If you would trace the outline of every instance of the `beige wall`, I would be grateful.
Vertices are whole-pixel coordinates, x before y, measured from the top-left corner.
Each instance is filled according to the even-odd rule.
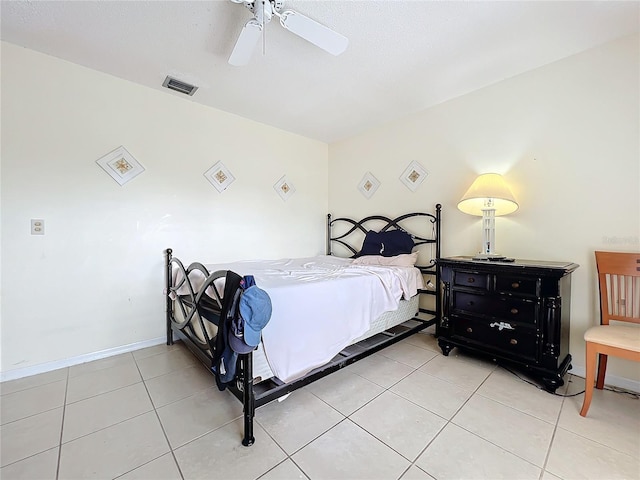
[[[635,35],[574,56],[455,99],[407,118],[333,145],[329,149],[329,208],[334,214],[358,216],[375,213],[398,214],[413,210],[429,209],[438,202],[443,204],[443,255],[466,255],[476,253],[480,247],[480,218],[464,215],[455,208],[457,203],[478,173],[495,172],[504,174],[521,206],[515,214],[497,219],[496,249],[502,254],[521,258],[572,261],[582,265],[573,275],[572,288],[571,350],[575,373],[584,372],[583,332],[597,322],[596,283],[593,250],[640,251],[640,116],[639,37]],[[417,192],[410,192],[397,178],[413,159],[420,162],[431,174]],[[610,378],[622,384],[639,381],[640,373],[637,364],[613,359],[609,368]],[[375,195],[367,201],[355,188],[366,171],[370,171],[383,183]]]
[[[5,379],[20,373],[36,373],[39,364],[48,369],[59,361],[159,338],[163,335],[163,249],[170,246],[184,261],[223,261],[236,259],[315,255],[324,252],[327,199],[327,145],[191,102],[171,92],[160,92],[19,47],[2,42],[2,242],[1,369]],[[98,158],[123,144],[147,170],[122,188],[95,163]],[[202,174],[221,159],[237,180],[220,195]],[[285,203],[272,188],[275,182],[285,173],[298,191]],[[45,236],[30,236],[31,218],[45,219]]]

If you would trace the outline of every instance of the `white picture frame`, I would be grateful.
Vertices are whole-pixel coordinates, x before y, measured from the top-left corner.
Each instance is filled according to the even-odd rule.
[[[283,200],[286,201],[296,192],[295,186],[289,181],[286,175],[282,176],[274,185],[274,189]]]
[[[122,145],[97,160],[96,163],[121,186],[122,186],[145,171],[144,166],[134,158],[132,154]]]
[[[375,193],[378,188],[381,184],[379,180],[370,172],[366,172],[357,187],[360,192],[364,197],[368,199],[372,197]]]
[[[403,172],[400,177],[400,181],[411,191],[416,191],[428,176],[429,172],[416,161],[412,161]]]
[[[233,175],[229,170],[222,162],[223,161],[219,161],[204,173],[205,178],[214,186],[219,193],[221,193],[225,190],[235,181],[235,177]]]

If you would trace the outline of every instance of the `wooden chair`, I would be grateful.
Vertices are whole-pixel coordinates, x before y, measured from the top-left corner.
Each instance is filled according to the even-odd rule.
[[[592,399],[596,366],[596,356],[599,362],[596,388],[603,389],[608,355],[612,355],[626,359],[640,361],[640,326],[611,324],[610,321],[640,323],[640,253],[624,253],[595,251],[599,283],[601,324],[590,328],[583,334],[586,342],[586,365],[585,396],[580,415],[586,416]]]

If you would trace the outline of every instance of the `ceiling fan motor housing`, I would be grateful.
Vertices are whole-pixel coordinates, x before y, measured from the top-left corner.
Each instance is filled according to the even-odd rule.
[[[271,17],[273,12],[280,12],[283,6],[283,0],[255,0],[251,1],[241,0],[230,0],[231,2],[236,3],[242,4],[256,15],[257,15],[258,11],[263,11],[266,15],[268,11],[269,21]]]

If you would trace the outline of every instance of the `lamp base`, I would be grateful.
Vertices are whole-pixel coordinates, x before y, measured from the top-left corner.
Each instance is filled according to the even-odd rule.
[[[506,258],[506,256],[501,255],[493,253],[486,253],[482,254],[479,254],[472,257],[472,260],[480,260],[493,261],[497,261],[502,260]]]

